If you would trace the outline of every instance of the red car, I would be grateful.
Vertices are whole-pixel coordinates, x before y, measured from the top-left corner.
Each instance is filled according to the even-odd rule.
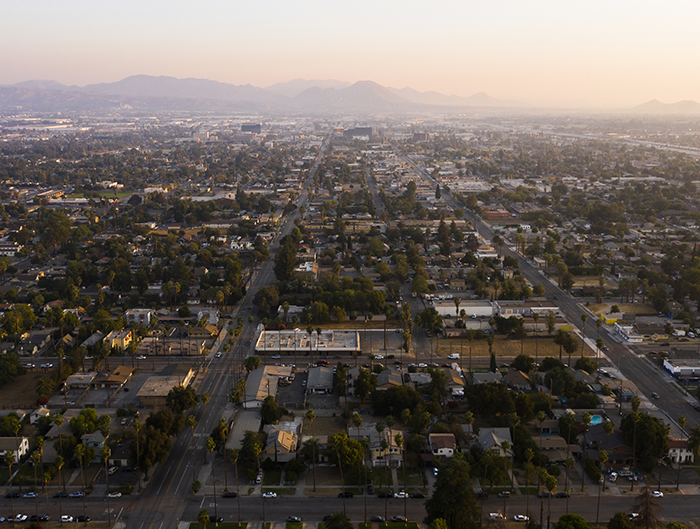
[[[319,360],[316,362],[318,366],[322,365],[329,365],[329,362],[326,360]]]

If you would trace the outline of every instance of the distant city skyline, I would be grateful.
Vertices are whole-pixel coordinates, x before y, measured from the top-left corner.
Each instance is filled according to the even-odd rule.
[[[631,107],[655,98],[667,103],[690,99],[700,102],[700,72],[693,55],[700,47],[700,38],[695,26],[700,17],[700,5],[686,0],[663,5],[653,1],[579,2],[505,0],[490,2],[440,0],[428,3],[411,0],[372,2],[365,0],[348,3],[302,0],[295,2],[206,1],[197,3],[166,1],[104,3],[70,0],[59,2],[40,0],[29,3],[4,2],[0,24],[0,85],[42,79],[77,85],[115,81],[138,74],[201,78],[262,87],[295,79],[334,79],[351,83],[367,79],[394,88],[406,87],[467,97],[482,91],[495,98],[545,106],[596,108]]]

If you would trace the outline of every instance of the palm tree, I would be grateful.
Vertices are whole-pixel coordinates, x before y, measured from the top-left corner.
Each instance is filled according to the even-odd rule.
[[[207,405],[210,400],[210,396],[208,392],[204,392],[200,397],[200,400],[203,404],[204,407],[203,412],[203,422],[205,426],[206,424],[206,413]]]
[[[596,524],[598,524],[599,517],[600,501],[602,486],[604,482],[604,472],[599,479],[598,488],[598,499],[597,503]],[[606,464],[608,460],[608,454],[606,450],[598,450],[598,460],[602,470],[604,471]]]
[[[194,429],[197,423],[195,416],[193,414],[189,414],[186,420],[186,425],[191,428],[191,433],[190,448],[192,451],[193,480],[193,482],[196,481],[195,458],[195,451],[193,446],[194,434]]]
[[[41,461],[41,454],[39,450],[35,450],[32,454],[31,459],[33,464],[34,470],[34,485],[36,488],[37,476],[37,469]],[[35,513],[38,519],[38,493],[35,497]]]
[[[311,359],[313,363],[312,346],[312,342],[311,338],[314,331],[313,326],[309,325],[306,330],[307,333],[309,337],[309,352],[312,358]]]
[[[358,443],[360,440],[360,428],[363,422],[363,420],[360,414],[356,412],[353,415],[351,419],[353,426],[357,428],[357,435]],[[358,466],[358,485],[361,481],[361,466]],[[359,463],[361,464],[361,459]],[[366,496],[366,490],[365,493]]]
[[[537,325],[540,318],[540,317],[539,313],[535,312],[533,314],[533,319],[535,323],[535,366],[537,366],[538,362],[538,335],[537,333],[538,329]]]
[[[636,410],[630,414],[634,425],[633,432],[633,471],[635,474],[632,478],[636,477],[636,434],[637,423],[640,421],[640,417]],[[635,490],[634,489],[634,484],[635,480],[633,478],[631,481],[631,491]]]
[[[62,468],[64,465],[64,460],[62,456],[58,455],[54,463],[59,472],[59,479],[62,472]],[[61,517],[63,516],[62,511],[62,496],[61,492],[65,492],[65,485],[64,487],[64,491],[60,491],[60,478],[59,481],[59,512]]]
[[[557,481],[555,477],[548,474],[545,481],[545,485],[549,493],[548,498],[548,506],[547,525],[547,529],[549,529],[550,525],[551,513],[551,499],[553,491],[557,485]]]
[[[566,481],[565,490],[568,494],[568,489],[569,477],[570,469],[575,465],[575,461],[573,457],[569,456],[568,456],[565,461],[566,473]],[[566,501],[566,514],[568,514],[568,500],[569,496],[567,496]]]
[[[43,467],[43,453],[45,442],[45,438],[42,436],[38,436],[36,440],[36,448],[40,455],[39,461],[41,474],[43,475],[44,472]]]
[[[316,465],[315,444],[315,440],[314,423],[315,415],[312,409],[309,409],[306,414],[306,418],[310,422],[312,430],[312,452],[313,474],[313,491],[316,492],[316,476],[315,469]]]
[[[49,503],[48,484],[51,479],[51,473],[49,472],[44,472],[43,476],[45,495],[46,495],[47,513],[48,511],[49,507]]]
[[[586,439],[586,433],[588,430],[588,426],[591,421],[591,414],[587,412],[582,415],[582,422],[584,426],[583,437],[583,444],[584,444],[582,452],[583,453],[582,464],[582,482],[581,491],[585,490],[584,489],[585,471],[585,457],[586,453],[585,449]]]
[[[216,494],[216,488],[215,467],[214,460],[213,451],[216,446],[215,440],[209,437],[206,443],[206,447],[212,458],[212,467],[213,489],[214,502],[215,514],[215,527],[218,527],[218,510]]]
[[[108,461],[111,455],[111,451],[109,447],[105,445],[101,450],[101,457],[104,463],[106,483],[107,487],[107,504],[108,524],[108,528],[111,524],[111,516],[110,499],[109,492],[110,494],[109,480]]]
[[[588,317],[586,314],[582,314],[581,317],[582,324],[581,345],[581,356],[582,358],[584,354],[585,326]]]
[[[678,492],[680,486],[681,464],[681,457],[679,452],[678,459],[678,473],[677,486],[677,490]],[[688,422],[684,415],[678,418],[678,425],[682,428],[680,429],[684,430]]]
[[[208,513],[206,509],[201,509],[198,514],[198,515],[197,519],[199,524],[201,525],[203,529],[206,529],[206,527],[210,520]]]
[[[86,446],[83,444],[77,444],[74,450],[74,457],[78,459],[79,462],[81,475],[83,483],[83,493],[82,497],[83,509],[83,513],[85,521],[84,524],[87,525],[87,520],[85,498],[85,491],[87,487],[86,484],[84,472],[84,463],[86,462],[87,450]]]
[[[404,442],[404,438],[401,433],[397,433],[394,438],[394,440],[402,456],[403,462],[402,460],[404,483],[404,493],[406,490],[406,482],[405,459],[405,449],[403,452],[402,449]],[[404,494],[404,520],[407,520],[407,507],[406,502],[407,498],[407,494]],[[404,521],[404,527],[407,523]]]
[[[139,441],[141,425],[140,419],[136,418],[133,422],[134,429],[136,430],[137,454],[137,474],[138,478],[139,492],[142,489],[141,484],[140,460],[140,452]]]
[[[229,457],[231,461],[234,466],[235,473],[235,477],[236,483],[235,481],[237,503],[238,511],[238,520],[239,528],[241,523],[240,506],[240,497],[238,487],[238,472],[237,463],[239,456],[239,452],[236,448],[229,449]]]
[[[531,462],[534,456],[534,452],[531,448],[527,448],[525,453],[526,465],[525,463],[526,471],[526,488],[529,488],[530,482],[530,472]],[[530,517],[529,506],[529,499],[530,495],[528,491],[526,494],[526,516]]]
[[[507,489],[506,488],[506,483],[508,471],[508,464],[509,462],[508,453],[510,449],[510,444],[508,440],[503,440],[500,445],[500,449],[504,454],[502,458],[504,467],[503,482],[503,490]],[[507,496],[504,494],[504,509],[503,514],[507,519],[506,502]]]
[[[5,456],[5,462],[9,469],[9,473],[10,477],[9,482],[9,490],[11,502],[11,506],[13,521],[13,528],[14,526],[14,518],[15,514],[14,505],[14,500],[12,492],[12,477],[13,479],[12,470],[12,465],[16,463],[14,450],[7,450]]]

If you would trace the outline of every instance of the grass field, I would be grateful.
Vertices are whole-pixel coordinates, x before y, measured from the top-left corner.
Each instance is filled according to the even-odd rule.
[[[115,195],[114,190],[102,190],[97,192],[101,197],[114,198]],[[116,192],[119,199],[131,196],[134,193],[131,191],[121,190]],[[82,193],[74,193],[65,197],[68,198],[85,198],[85,195]]]
[[[263,481],[263,486],[277,486],[280,484],[281,476],[282,472],[279,470],[273,470],[264,472]]]

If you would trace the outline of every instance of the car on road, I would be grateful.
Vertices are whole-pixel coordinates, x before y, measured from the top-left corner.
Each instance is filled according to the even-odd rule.
[[[377,522],[381,523],[385,522],[385,518],[381,516],[372,516],[370,519],[371,522]]]
[[[639,518],[639,514],[637,513],[630,513],[629,515],[629,519],[632,520],[637,520]]]
[[[71,523],[75,521],[74,517],[69,515],[62,515],[60,519],[61,523]]]
[[[270,357],[273,359],[280,359],[281,357],[281,355],[277,354]]]
[[[114,466],[110,467],[109,466],[108,473],[110,475],[112,475],[118,471],[118,467]]]
[[[448,359],[459,359],[459,354],[457,353],[453,353],[448,355]]]
[[[138,360],[145,360],[146,358],[146,356],[144,355],[140,355],[135,358]]]
[[[651,492],[650,491],[650,496],[656,498],[663,498],[663,492],[656,490]]]
[[[380,492],[377,494],[377,498],[392,498],[393,496],[393,492],[389,491],[383,491],[385,492]]]
[[[354,494],[352,492],[346,491],[338,494],[338,498],[344,498],[342,497],[349,498],[353,498]]]
[[[13,492],[11,493],[7,493],[5,496],[6,499],[13,498],[18,498],[20,497],[20,493],[18,492]]]
[[[499,512],[494,512],[496,513],[489,513],[489,517],[488,517],[490,521],[500,520],[504,519],[503,514]]]
[[[316,362],[316,364],[320,366],[321,365],[329,365],[329,361],[321,359]]]
[[[300,517],[296,516],[290,516],[288,517],[287,518],[287,522],[294,523],[298,523],[302,521],[302,520]]]
[[[548,491],[542,491],[538,493],[538,497],[543,498],[549,498],[552,494]]]
[[[404,491],[400,491],[394,494],[394,498],[407,498],[410,496]]]
[[[384,355],[379,354],[375,354],[377,355],[374,355],[374,359],[376,360],[380,360],[384,359]]]
[[[653,399],[659,399],[660,397],[661,396],[657,393],[655,392],[654,391],[651,395]]]
[[[58,492],[53,495],[53,498],[64,498],[68,497],[68,494],[65,492]]]
[[[35,498],[37,497],[37,493],[35,492],[28,492],[23,495],[24,498]]]
[[[272,498],[276,498],[277,496],[278,495],[274,492],[266,492],[262,494],[263,499],[264,498],[270,499]]]
[[[77,522],[82,523],[86,523],[91,521],[91,518],[88,516],[80,515],[75,518],[76,523]]]
[[[571,495],[567,492],[563,491],[558,493],[555,495],[555,498],[569,498],[570,496]]]
[[[70,498],[81,498],[84,496],[84,492],[82,491],[75,491],[68,494],[69,499]]]
[[[50,517],[47,515],[43,514],[38,516],[35,514],[30,517],[29,520],[31,522],[50,521]]]
[[[435,466],[433,469],[433,474],[434,476],[438,476],[438,470]]]
[[[425,494],[421,493],[414,493],[410,495],[411,498],[418,499],[423,499],[425,498]]]
[[[396,515],[397,516],[392,516],[390,519],[391,522],[406,522],[407,520],[406,518],[402,516]]]
[[[19,513],[14,516],[14,520],[12,517],[8,517],[8,521],[20,522],[24,522],[28,520],[28,515],[27,515]]]
[[[228,492],[224,492],[221,496],[223,498],[235,498],[237,497],[237,493],[232,491],[226,491]]]
[[[509,498],[510,496],[510,492],[508,491],[501,491],[503,492],[499,492],[498,495],[499,498]]]
[[[111,492],[107,494],[107,497],[112,498],[119,498],[122,496],[121,492],[115,491],[116,492]]]
[[[488,493],[487,493],[484,491],[480,491],[476,493],[476,498],[480,500],[484,500],[488,499]]]
[[[529,520],[528,516],[522,515],[515,515],[513,518],[514,521],[519,522],[526,522]]]
[[[222,357],[222,353],[220,352],[219,351],[216,355],[216,358],[220,358]]]

